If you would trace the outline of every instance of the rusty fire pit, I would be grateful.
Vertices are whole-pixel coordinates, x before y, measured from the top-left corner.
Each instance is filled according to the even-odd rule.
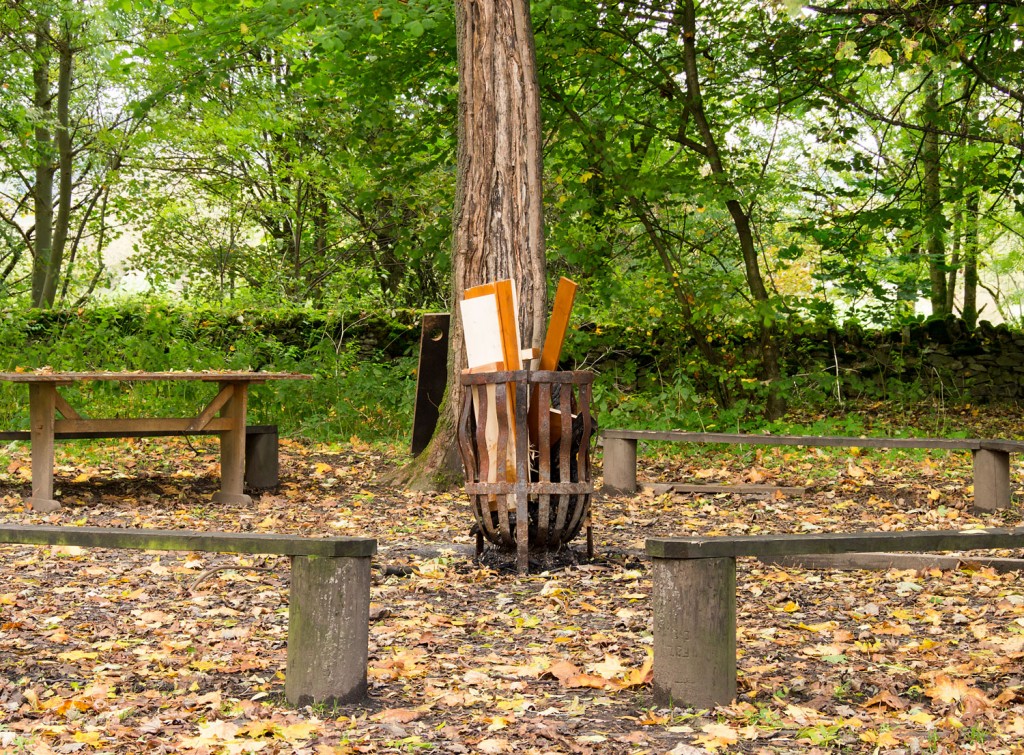
[[[590,448],[594,427],[590,412],[591,392],[594,374],[586,371],[519,371],[470,373],[460,376],[466,390],[458,428],[458,441],[467,479],[466,489],[476,521],[478,556],[483,550],[484,538],[500,548],[517,551],[517,567],[521,573],[528,570],[528,554],[531,549],[554,551],[566,545],[586,528],[588,558],[593,556],[590,504],[593,488]]]

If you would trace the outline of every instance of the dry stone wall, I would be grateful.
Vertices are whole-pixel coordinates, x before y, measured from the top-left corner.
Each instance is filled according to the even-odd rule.
[[[791,372],[821,370],[839,374],[848,390],[860,389],[883,396],[890,392],[893,383],[918,383],[926,393],[942,393],[950,398],[979,403],[1010,402],[1024,399],[1024,333],[983,322],[971,332],[958,319],[948,318],[927,321],[907,326],[896,332],[865,332],[855,328],[829,331],[826,337],[808,336],[795,339],[789,351]]]

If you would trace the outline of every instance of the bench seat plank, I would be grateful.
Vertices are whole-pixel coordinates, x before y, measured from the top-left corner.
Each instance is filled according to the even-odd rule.
[[[138,370],[134,371],[47,372],[34,371],[26,372],[0,372],[0,381],[16,383],[48,383],[60,385],[68,385],[80,382],[94,381],[123,382],[178,381],[229,382],[259,383],[274,380],[311,380],[313,375],[293,373],[259,372],[230,370],[224,371],[158,371],[154,372]]]
[[[1004,548],[1024,548],[1024,527],[958,530],[892,531],[872,531],[857,533],[836,533],[676,538],[648,538],[646,545],[648,555],[654,558],[683,559],[708,558],[731,558],[747,556],[770,557],[809,554],[832,554],[866,552],[917,552]]]
[[[999,451],[1009,453],[1024,451],[1024,441],[1007,440],[999,439],[983,440],[980,443],[980,450]]]
[[[67,431],[55,432],[55,440],[76,440],[118,438],[164,437],[196,435],[197,436],[210,436],[218,434],[223,431],[208,428],[193,430],[169,429],[119,429],[115,432],[112,428],[86,431]],[[30,431],[0,431],[0,441],[29,441],[31,437]],[[246,425],[246,435],[277,434],[277,425]]]
[[[101,436],[113,437],[132,432],[149,434],[157,432],[164,432],[183,435],[195,432],[191,425],[197,420],[185,418],[111,418],[109,419],[81,419],[73,420],[63,419],[54,421],[55,438],[65,434],[97,433]],[[201,428],[216,432],[228,432],[232,427],[230,418],[219,417],[208,420]]]
[[[774,435],[765,435],[734,433],[710,433],[674,431],[604,430],[601,437],[608,439],[736,444],[823,447],[896,448],[927,448],[957,450],[976,450],[999,442],[976,439],[908,438]],[[1014,450],[1024,449],[1024,442],[1014,445]]]
[[[361,558],[373,556],[376,551],[376,540],[372,538],[348,537],[313,538],[263,533],[216,533],[185,530],[157,530],[153,529],[0,524],[0,543],[9,544],[60,545],[70,546],[153,550],[264,554],[298,556],[315,556],[327,558]]]

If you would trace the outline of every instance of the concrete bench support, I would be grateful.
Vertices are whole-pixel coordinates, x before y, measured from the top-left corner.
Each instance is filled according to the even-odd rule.
[[[266,489],[276,487],[279,481],[279,436],[276,424],[263,426],[250,426],[246,428],[244,481],[247,486],[254,489]]]
[[[610,436],[606,433],[603,438],[603,469],[604,475],[603,488],[612,492],[631,493],[637,491],[637,439]]]
[[[364,698],[367,688],[368,626],[371,557],[376,551],[376,539],[350,537],[312,538],[283,535],[36,525],[0,525],[0,544],[60,545],[98,548],[271,554],[292,556],[292,565],[285,691],[288,702],[295,705],[350,703]]]
[[[288,635],[288,660],[286,680],[286,697],[291,704],[299,706],[315,703],[330,705],[358,701],[366,695],[367,685],[368,621],[370,594],[370,558],[355,558],[294,557],[292,564]]]
[[[751,435],[728,433],[706,433],[670,431],[611,430],[602,431],[604,478],[604,489],[614,493],[634,493],[637,489],[637,445],[639,440],[706,444],[711,443],[760,446],[849,447],[889,449],[902,448],[927,448],[954,451],[970,450],[973,454],[974,492],[974,507],[986,511],[1008,508],[1011,502],[1010,473],[1010,454],[1024,452],[1024,441],[971,439],[909,438],[861,438],[834,436]]]
[[[676,560],[656,558],[653,562],[654,665],[654,702],[664,707],[680,704],[711,705],[730,701],[736,693],[736,563],[734,558]]]
[[[982,448],[973,452],[974,490],[974,507],[979,510],[990,511],[1010,507],[1010,470],[1009,453],[1005,451]]]
[[[806,535],[775,535],[732,537],[654,538],[647,541],[647,554],[652,558],[654,631],[654,698],[656,705],[705,708],[729,704],[736,696],[736,557],[775,558],[807,554],[925,552],[1024,547],[1024,528],[941,531],[837,533]]]

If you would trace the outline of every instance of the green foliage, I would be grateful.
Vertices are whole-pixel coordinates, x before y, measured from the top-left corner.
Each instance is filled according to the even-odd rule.
[[[144,228],[142,242],[132,262],[160,292],[178,283],[185,298],[200,303],[232,300],[307,303],[326,308],[358,291],[385,306],[429,306],[441,300],[445,289],[453,187],[447,179],[454,166],[454,40],[449,16],[435,5],[417,2],[348,3],[290,0],[276,3],[226,2],[181,2],[158,33],[140,42],[134,53],[145,61],[155,89],[137,106],[159,108],[129,194],[122,197],[118,210]],[[142,2],[143,7],[163,8],[163,2]],[[149,163],[162,165],[161,172],[144,169]]]
[[[919,401],[932,395],[923,366],[899,352],[842,369],[818,347],[844,320],[885,329],[915,323],[916,302],[944,282],[954,293],[934,308],[957,311],[968,288],[992,293],[986,315],[1019,322],[1024,288],[1024,182],[1022,176],[1020,9],[1010,5],[915,4],[862,13],[843,2],[822,2],[812,14],[779,4],[693,3],[695,34],[682,33],[688,2],[613,5],[574,0],[532,2],[543,112],[546,240],[550,271],[581,283],[577,315],[587,325],[568,346],[567,362],[599,371],[595,400],[608,421],[697,427],[751,421],[777,390],[797,406],[830,406],[849,399]],[[282,304],[354,311],[438,307],[447,302],[456,156],[457,75],[453,5],[419,0],[104,0],[93,2],[25,0],[0,9],[0,291],[13,311],[30,287],[32,176],[55,156],[35,135],[38,126],[60,134],[52,111],[33,105],[34,29],[63,17],[75,51],[70,117],[75,143],[75,196],[59,301],[86,301],[115,278],[99,254],[117,234],[131,232],[136,248],[124,267],[141,273],[159,296],[172,295],[200,308],[193,316],[161,306],[140,330],[95,306],[49,330],[28,315],[12,315],[15,332],[44,328],[46,340],[4,346],[12,362],[145,367],[264,365],[316,372],[345,398],[316,396],[327,412],[293,420],[313,433],[341,435],[360,425],[394,435],[393,412],[408,412],[408,362],[397,370],[318,320],[313,309],[296,310],[301,339],[253,324]],[[783,378],[767,384],[764,332],[779,328]],[[747,217],[756,254],[743,258],[737,212]],[[257,394],[294,398],[313,386],[279,386]],[[752,291],[751,260],[759,263],[768,294]],[[938,169],[937,202],[925,195],[925,174]],[[985,280],[965,283],[972,253]],[[245,321],[231,326],[228,312],[245,312]],[[926,151],[925,136],[938,139],[938,151]],[[692,61],[700,91],[686,78]]]

